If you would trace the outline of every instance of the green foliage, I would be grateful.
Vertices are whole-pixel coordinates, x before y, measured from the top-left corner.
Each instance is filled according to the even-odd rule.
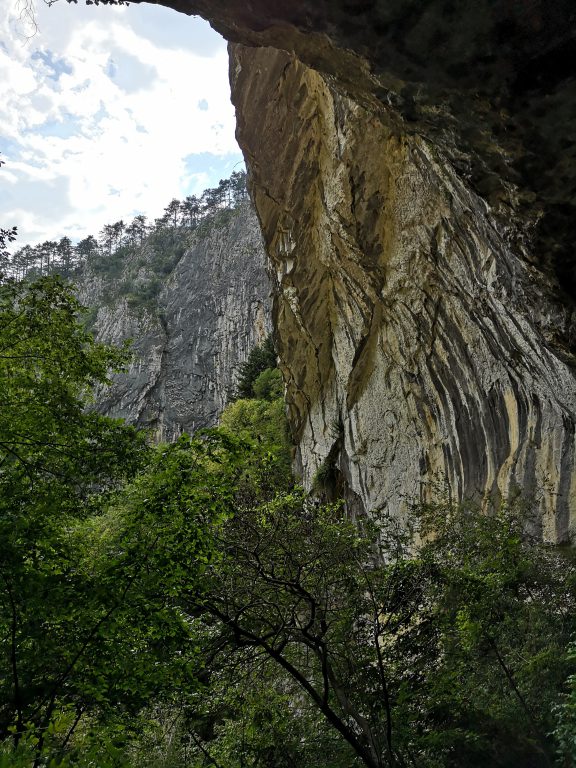
[[[186,745],[191,765],[197,768],[205,767],[208,754],[217,764],[233,768],[252,766],[256,768],[303,766],[310,768],[349,768],[360,764],[342,741],[337,733],[326,727],[321,714],[306,706],[298,686],[288,678],[280,674],[273,662],[262,657],[256,659],[253,652],[236,650],[227,660],[222,656],[212,661],[210,687],[194,703],[194,709],[182,722],[181,738]]]
[[[542,544],[528,532],[537,529],[529,510],[516,501],[482,513],[478,508],[428,507],[422,511],[422,534],[428,538],[420,553],[427,574],[423,582],[427,599],[426,620],[438,639],[429,645],[432,654],[420,654],[423,670],[422,685],[412,686],[415,695],[405,719],[419,728],[423,736],[420,749],[445,765],[481,766],[487,763],[503,766],[530,765],[551,765],[559,745],[551,735],[555,724],[554,710],[561,698],[564,681],[574,667],[566,649],[575,630],[576,570],[563,553]]]
[[[287,743],[287,760],[298,765],[353,765],[355,760],[370,767],[416,765],[434,768],[486,766],[551,766],[558,751],[569,759],[571,712],[564,711],[563,731],[554,738],[555,709],[562,700],[564,681],[575,670],[567,647],[576,625],[575,569],[562,554],[526,536],[531,523],[516,503],[483,514],[478,510],[443,505],[419,510],[422,545],[415,552],[411,534],[384,516],[358,526],[347,520],[340,505],[314,505],[300,492],[289,492],[266,500],[244,493],[233,517],[228,519],[217,536],[220,554],[209,570],[203,603],[212,678],[203,702],[204,720],[188,722],[201,746],[197,766],[206,752],[226,766],[283,764],[273,751],[275,743]],[[301,731],[302,722],[312,725],[314,740]]]
[[[82,315],[82,321],[85,328],[87,332],[91,332],[96,322],[98,314],[98,308],[96,305],[85,310]]]
[[[123,247],[109,253],[94,254],[90,260],[90,265],[95,273],[106,277],[110,279],[120,277],[123,271],[124,263],[127,253],[127,249]]]
[[[276,368],[267,368],[259,374],[254,381],[252,387],[255,398],[270,401],[282,398],[283,394],[283,382],[280,371]]]
[[[0,274],[19,279],[59,274],[66,278],[73,277],[87,265],[97,274],[109,279],[118,278],[132,255],[146,243],[152,254],[150,267],[159,276],[170,274],[187,246],[189,232],[196,231],[202,237],[214,229],[223,227],[231,220],[235,211],[247,198],[246,172],[232,172],[230,179],[220,181],[216,188],[205,190],[200,199],[190,196],[184,201],[173,199],[164,210],[164,215],[155,220],[155,225],[149,226],[144,215],[137,215],[128,226],[122,220],[104,226],[99,234],[99,238],[89,235],[74,246],[66,236],[57,241],[47,241],[35,247],[25,246],[11,256],[5,245],[16,238],[16,228],[0,230]]]
[[[254,385],[259,376],[267,369],[272,369],[276,368],[276,357],[272,337],[268,336],[261,346],[253,348],[245,362],[240,365],[236,397],[241,398],[251,398],[255,396]]]
[[[157,298],[162,288],[162,281],[156,277],[146,282],[141,282],[136,286],[132,286],[127,295],[127,305],[133,309],[152,311],[156,308],[157,302]]]
[[[572,673],[567,680],[567,690],[555,708],[554,713],[557,717],[557,723],[554,731],[554,735],[558,743],[558,752],[564,759],[563,765],[570,766],[576,765],[576,673]],[[572,668],[576,670],[576,645],[573,641],[568,648],[568,660],[572,663]]]
[[[145,263],[153,272],[161,278],[171,273],[180,259],[181,259],[186,249],[186,242],[182,234],[171,229],[154,231],[150,236],[148,243],[150,253]]]
[[[69,289],[57,278],[43,278],[32,284],[9,281],[0,287],[0,385],[2,393],[2,408],[0,412],[0,462],[4,469],[16,467],[25,473],[41,471],[53,475],[65,473],[68,459],[76,461],[76,456],[91,453],[90,440],[87,435],[88,428],[99,434],[118,432],[120,444],[127,442],[122,436],[134,434],[108,420],[100,420],[83,412],[84,403],[95,383],[106,383],[109,370],[119,368],[127,358],[126,350],[115,350],[95,343],[79,322],[81,308]],[[88,466],[98,467],[101,458],[108,472],[111,454],[95,452]]]
[[[198,236],[205,237],[215,230],[221,229],[228,225],[232,220],[235,214],[234,209],[225,208],[223,209],[214,209],[209,211],[208,215],[205,215],[197,226],[195,230]]]
[[[293,707],[285,706],[282,719],[269,714],[267,735],[260,729],[252,743],[260,749],[283,731],[303,734],[297,718],[316,725],[318,736],[308,738],[308,743],[330,742],[330,725],[337,724],[348,743],[340,743],[338,751],[349,766],[355,750],[362,754],[363,748],[354,734],[360,720],[346,722],[353,709],[352,679],[347,670],[359,648],[351,642],[354,626],[353,606],[360,607],[365,586],[361,563],[367,552],[368,541],[359,536],[356,527],[345,519],[339,506],[314,507],[301,491],[293,491],[254,506],[243,506],[226,524],[219,538],[222,555],[212,573],[204,601],[205,612],[213,619],[218,619],[222,628],[220,637],[235,653],[234,660],[245,669],[243,674],[256,675],[263,655],[267,660],[274,685],[260,693],[253,710],[254,717],[266,700],[288,691]],[[334,699],[334,691],[342,687],[346,692],[346,715]],[[293,744],[290,760],[306,751],[304,744]],[[364,669],[365,654],[357,660],[359,669]],[[253,761],[254,766],[267,764]]]
[[[252,399],[247,400],[241,399],[228,405],[221,416],[220,423],[222,430],[237,436],[251,447],[250,458],[246,465],[245,474],[249,481],[253,492],[268,492],[270,488],[279,490],[292,486],[291,459],[291,449],[284,403],[280,398],[272,401]]]
[[[151,450],[134,430],[85,410],[93,385],[105,382],[110,369],[121,365],[126,353],[96,344],[79,322],[81,308],[60,280],[44,278],[34,283],[5,282],[0,288],[0,534],[0,767],[201,768],[210,764],[224,767],[391,768],[462,768],[573,765],[575,758],[576,688],[576,565],[567,553],[539,543],[530,510],[515,502],[482,508],[445,503],[412,510],[413,531],[375,511],[370,520],[349,520],[343,503],[323,504],[293,486],[287,425],[271,343],[252,354],[242,374],[251,399],[240,399],[225,408],[220,427]],[[332,466],[342,437],[342,425],[334,425]]]
[[[135,430],[84,409],[93,384],[106,382],[109,368],[121,365],[126,354],[95,344],[80,323],[80,306],[58,278],[44,278],[34,283],[6,282],[0,289],[0,388],[3,398],[0,413],[0,536],[3,544],[0,571],[0,734],[3,762],[33,752],[35,766],[44,754],[57,766],[61,750],[72,752],[72,734],[77,741],[86,723],[106,722],[110,728],[117,719],[133,716],[161,686],[169,667],[171,680],[187,658],[185,641],[189,634],[180,614],[166,603],[167,594],[150,594],[148,565],[155,555],[150,542],[144,551],[143,537],[155,529],[157,545],[161,533],[147,521],[146,531],[139,534],[137,520],[105,511],[121,487],[146,461],[149,450]]]

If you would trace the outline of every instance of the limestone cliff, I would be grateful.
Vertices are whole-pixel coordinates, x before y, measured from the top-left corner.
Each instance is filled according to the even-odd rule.
[[[430,0],[420,3],[354,0],[239,3],[234,0],[164,0],[179,11],[202,14],[231,41],[231,83],[238,121],[238,136],[251,174],[252,192],[276,276],[273,317],[303,477],[308,484],[319,466],[329,460],[339,472],[341,488],[364,509],[382,505],[401,515],[411,500],[429,496],[439,480],[455,499],[485,493],[540,492],[545,537],[568,539],[574,524],[576,391],[574,347],[574,234],[576,230],[576,12],[571,2]]]
[[[574,413],[576,386],[571,356],[554,338],[572,331],[572,312],[557,302],[524,255],[521,236],[512,219],[506,222],[457,173],[446,150],[423,135],[400,133],[373,111],[335,91],[324,78],[285,53],[237,48],[234,55],[235,87],[241,115],[251,108],[260,114],[258,129],[241,119],[238,128],[249,159],[253,156],[254,193],[270,255],[277,270],[274,319],[305,482],[310,482],[320,463],[331,455],[349,488],[366,507],[388,505],[398,511],[405,501],[428,495],[437,480],[446,481],[455,499],[497,489],[501,491],[549,489],[544,497],[560,534],[564,533],[573,501]]]
[[[95,334],[99,340],[118,344],[127,339],[132,339],[133,359],[126,372],[114,376],[112,386],[98,394],[97,407],[99,411],[150,429],[158,440],[174,440],[179,434],[215,424],[234,386],[237,368],[247,357],[251,349],[263,340],[270,331],[269,283],[265,269],[265,256],[257,220],[250,204],[243,204],[234,211],[225,211],[220,220],[204,225],[188,237],[188,245],[169,273],[159,282],[152,269],[156,254],[150,244],[136,250],[124,261],[121,273],[107,278],[87,270],[79,283],[80,299],[93,309]]]

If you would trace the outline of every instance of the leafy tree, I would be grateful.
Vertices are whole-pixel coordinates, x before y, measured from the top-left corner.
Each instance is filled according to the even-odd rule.
[[[44,755],[72,748],[86,721],[101,721],[108,725],[133,719],[148,700],[174,679],[195,679],[188,667],[194,652],[188,628],[171,602],[169,584],[157,591],[170,550],[170,538],[164,508],[176,525],[179,503],[176,491],[183,476],[182,465],[161,457],[154,465],[154,481],[141,480],[125,499],[123,517],[106,511],[110,500],[148,457],[148,448],[133,429],[85,410],[92,385],[106,381],[108,370],[122,363],[126,353],[95,344],[79,323],[80,308],[70,291],[58,278],[44,278],[32,283],[7,282],[0,287],[0,533],[3,542],[0,581],[0,741],[17,753],[33,750],[33,765],[40,765]],[[208,548],[201,523],[196,525],[179,556],[191,584],[192,559]],[[178,518],[178,536],[185,535],[182,519]],[[145,488],[147,502],[137,495]]]
[[[276,367],[276,354],[274,348],[272,337],[268,336],[261,346],[256,347],[252,349],[246,361],[240,365],[236,397],[246,398],[250,398],[254,397],[254,383],[260,374],[267,369]]]
[[[220,204],[229,207],[233,204],[232,203],[231,184],[230,179],[221,179],[218,184],[217,191],[218,197],[220,201]]]
[[[126,227],[125,234],[125,244],[132,248],[137,242],[139,237],[139,228],[137,223],[134,220],[131,224]]]
[[[114,225],[106,224],[102,229],[100,233],[99,245],[104,252],[109,256],[111,256],[113,247],[115,242],[116,234],[115,230]]]
[[[428,660],[422,654],[422,678],[405,721],[414,723],[423,735],[420,747],[430,760],[442,758],[446,766],[516,765],[551,766],[559,743],[551,736],[555,723],[555,712],[567,674],[574,668],[567,646],[575,629],[576,569],[560,550],[539,543],[537,521],[519,501],[481,512],[477,507],[433,506],[423,509],[421,534],[428,540],[420,552],[426,567],[427,622],[438,639]]]
[[[0,377],[2,396],[2,408],[0,412],[0,465],[5,467],[11,460],[36,471],[49,457],[51,462],[64,455],[58,436],[61,432],[70,450],[82,444],[81,435],[74,435],[74,429],[91,423],[92,416],[83,412],[85,398],[94,384],[106,381],[108,369],[121,367],[126,358],[126,351],[107,348],[94,342],[78,323],[81,308],[71,291],[58,277],[40,279],[32,283],[8,281],[0,287]],[[35,454],[38,446],[49,453]]]
[[[238,204],[247,199],[248,195],[247,190],[247,177],[245,171],[234,171],[230,178],[230,185],[233,199],[235,204]]]
[[[134,220],[134,224],[137,228],[138,235],[139,239],[139,243],[141,246],[148,230],[148,226],[146,220],[146,216],[142,215],[137,215]]]
[[[201,211],[201,205],[199,200],[194,196],[187,196],[185,200],[181,204],[181,213],[183,218],[187,220],[189,229],[193,229],[198,223]]]
[[[85,238],[79,241],[76,247],[76,251],[79,259],[85,262],[90,260],[98,254],[98,242],[91,234]]]
[[[278,368],[267,368],[259,374],[254,381],[252,387],[253,392],[256,399],[265,400],[275,400],[282,398],[284,389],[282,377]]]
[[[125,229],[126,226],[122,219],[112,225],[113,229],[114,237],[114,244],[116,248],[120,247]]]
[[[224,201],[223,196],[223,190],[216,188],[208,188],[202,193],[201,202],[204,216],[213,216],[222,205]]]
[[[291,470],[291,448],[283,400],[279,398],[273,401],[250,399],[242,399],[228,405],[221,416],[220,425],[223,430],[240,438],[251,447],[251,461],[246,463],[245,476],[250,478],[251,487],[259,496],[291,487],[293,480]]]
[[[557,718],[554,736],[558,743],[558,753],[563,759],[562,765],[570,767],[576,765],[576,672],[572,672],[567,679],[567,689],[562,698],[555,706],[553,713]],[[576,643],[572,641],[568,649],[568,659],[576,668]]]
[[[265,766],[274,759],[268,749],[281,734],[298,732],[298,718],[315,722],[319,740],[330,744],[329,734],[340,737],[340,749],[334,750],[331,764],[353,765],[355,760],[372,767],[417,765],[429,768],[465,766],[550,766],[563,741],[551,736],[565,678],[573,667],[567,647],[575,626],[575,570],[562,555],[526,536],[527,518],[514,503],[487,513],[444,505],[423,510],[420,532],[425,542],[414,552],[413,538],[384,516],[358,525],[347,520],[340,505],[316,505],[299,492],[257,498],[245,492],[236,501],[235,513],[217,534],[220,554],[210,567],[201,608],[212,645],[211,663],[216,686],[204,720],[196,723],[195,739],[216,763],[242,765],[238,750],[244,748],[246,764]],[[240,680],[269,680],[249,702],[243,681],[233,687],[231,668]],[[289,697],[280,718],[270,701]],[[184,606],[196,616],[199,608],[184,598]],[[223,681],[235,694],[226,696],[218,686]],[[563,723],[570,723],[571,712],[566,710]],[[297,760],[295,747],[288,759]],[[246,707],[233,699],[243,697]]]
[[[60,273],[64,277],[68,278],[72,274],[74,255],[74,250],[70,238],[65,236],[60,239],[56,248],[58,260],[58,266]]]
[[[300,706],[323,717],[327,726],[344,740],[350,753],[369,766],[397,765],[395,746],[389,736],[390,696],[388,676],[379,657],[381,639],[409,620],[410,611],[403,606],[403,580],[393,578],[393,571],[367,569],[366,562],[373,559],[373,538],[360,536],[355,525],[345,520],[339,506],[313,507],[302,493],[296,492],[275,499],[259,507],[239,509],[223,530],[221,547],[223,558],[214,569],[203,603],[206,612],[221,625],[228,643],[239,650],[252,649],[273,661],[281,675],[297,685],[304,699]],[[387,613],[398,608],[401,614],[394,626],[376,631],[381,610]]]
[[[25,246],[16,251],[6,265],[6,274],[11,277],[18,279],[24,277],[30,270],[35,269],[38,255],[38,250],[29,246]]]
[[[9,252],[7,249],[7,244],[14,241],[17,236],[17,227],[13,227],[10,229],[0,229],[0,275],[5,274],[9,271],[10,257]]]
[[[57,256],[57,241],[44,241],[35,249],[38,257],[38,266],[39,274],[42,275],[49,274]]]
[[[233,653],[222,651],[211,656],[208,672],[208,685],[194,696],[187,706],[180,711],[177,736],[190,765],[199,768],[210,763],[235,768],[248,765],[257,768],[304,766],[309,768],[349,768],[360,763],[338,734],[326,726],[320,713],[306,706],[301,692],[291,679],[280,674],[272,661],[247,648]],[[172,754],[170,766],[174,765],[176,755]]]
[[[154,220],[154,230],[157,232],[161,231],[166,228],[167,228],[169,224],[169,217],[165,214],[163,216],[159,217]]]

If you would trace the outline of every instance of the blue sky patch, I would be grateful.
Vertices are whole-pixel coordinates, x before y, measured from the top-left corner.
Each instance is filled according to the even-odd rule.
[[[133,93],[149,88],[151,84],[158,76],[155,67],[143,62],[137,57],[122,51],[117,51],[109,58],[105,73],[126,93]]]
[[[77,121],[72,117],[68,115],[64,115],[64,120],[48,120],[39,127],[35,128],[34,132],[46,137],[55,137],[63,139],[67,139],[80,133],[80,127]]]
[[[5,161],[12,159],[16,159],[20,151],[20,145],[15,141],[11,139],[7,138],[3,138],[0,142],[0,160]],[[0,168],[0,174],[2,169]]]
[[[207,177],[207,181],[201,184],[202,189],[197,189],[197,183],[193,180],[189,183],[185,193],[187,194],[199,194],[206,188],[212,188],[216,186],[221,179],[229,177],[233,170],[240,170],[245,168],[242,153],[231,153],[224,155],[218,155],[206,152],[204,153],[190,154],[185,159],[185,170],[187,175],[192,177],[201,174]]]
[[[39,61],[45,66],[48,71],[48,77],[56,82],[62,74],[67,74],[69,75],[73,73],[72,67],[68,64],[64,58],[56,56],[51,50],[38,50],[33,53],[31,57],[31,61]]]

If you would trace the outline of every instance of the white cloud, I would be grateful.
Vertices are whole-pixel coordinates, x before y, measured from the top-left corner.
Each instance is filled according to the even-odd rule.
[[[227,79],[228,64],[225,43],[203,22],[154,6],[102,7],[66,6],[63,0],[51,8],[38,7],[39,33],[24,45],[13,0],[0,0],[7,8],[0,30],[5,44],[0,47],[0,122],[4,129],[0,149],[8,163],[0,173],[0,198],[4,215],[0,226],[19,225],[18,245],[61,236],[65,232],[77,237],[96,232],[106,223],[142,212],[151,217],[160,215],[163,207],[173,198],[197,192],[228,174],[241,157],[234,138],[234,116]],[[173,37],[167,34],[167,27],[172,27]],[[198,158],[197,168],[190,158]]]

